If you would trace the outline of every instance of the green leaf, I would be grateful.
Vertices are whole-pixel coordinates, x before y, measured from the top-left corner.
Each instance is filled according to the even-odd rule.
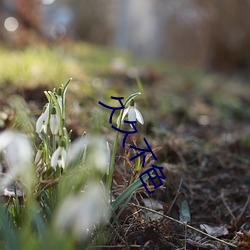
[[[62,95],[65,96],[68,86],[72,79],[71,77],[63,87],[62,91]]]
[[[183,200],[181,203],[181,207],[179,212],[180,214],[180,221],[183,222],[190,222],[191,218],[189,206],[187,200]]]
[[[34,223],[36,226],[38,233],[38,235],[41,236],[39,237],[44,236],[45,230],[45,224],[44,220],[42,216],[38,211],[34,211],[33,218]]]

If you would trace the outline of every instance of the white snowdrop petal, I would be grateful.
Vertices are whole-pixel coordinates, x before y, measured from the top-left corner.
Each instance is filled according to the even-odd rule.
[[[62,157],[59,161],[59,158],[57,163],[59,164],[57,164],[59,168],[60,168],[64,169],[65,167],[65,162],[63,158]]]
[[[139,110],[135,109],[136,117],[137,120],[142,124],[144,124],[144,120],[142,115]]]
[[[52,116],[51,114],[50,122],[50,126],[51,132],[54,136],[55,135],[58,133],[59,129],[59,123],[58,116],[54,114]]]
[[[47,130],[47,126],[49,115],[49,106],[48,104],[44,112],[41,114],[36,123],[36,132],[39,133],[42,131],[44,131],[45,134]]]
[[[66,161],[67,157],[67,153],[65,149],[63,148],[62,147],[61,154],[62,158]]]
[[[63,148],[62,147],[61,154],[61,168],[63,168],[64,169],[66,165],[67,159],[67,153],[65,149]]]
[[[47,126],[48,124],[44,121],[42,126],[41,129],[41,133],[43,131],[46,135],[47,131]]]
[[[130,107],[130,109],[128,113],[128,121],[133,121],[131,122],[136,121],[136,115],[135,108],[134,107]]]
[[[13,133],[7,130],[1,133],[0,134],[0,151],[1,151],[6,148],[12,139],[13,137]]]
[[[6,154],[10,166],[8,167],[15,168],[26,164],[29,162],[31,162],[32,156],[32,149],[29,141],[25,135],[15,133],[15,136],[14,136],[12,141],[9,144],[6,150]]]
[[[70,232],[74,234],[78,239],[85,239],[90,236],[93,230],[95,225],[105,220],[109,212],[108,208],[107,203],[104,198],[104,193],[100,183],[94,182],[89,185],[85,188],[84,192],[80,195],[72,195],[65,199],[59,208],[56,214],[55,221],[55,226],[60,230],[66,232]]]
[[[59,211],[57,213],[55,223],[58,228],[64,231],[70,229],[70,228],[75,221],[76,215],[78,211],[78,202],[77,204],[76,199],[74,196],[70,196],[66,198],[63,203],[60,207]]]
[[[86,151],[86,147],[89,142],[88,136],[84,136],[83,138],[79,138],[74,141],[70,146],[67,157],[68,157],[68,162],[71,163],[75,160],[82,154],[85,149]]]
[[[122,118],[123,121],[124,119],[127,114],[129,110],[129,108],[126,108],[123,113]]]
[[[59,104],[61,110],[62,112],[62,96],[57,96],[57,100]]]
[[[102,172],[106,172],[109,165],[110,159],[110,153],[107,147],[106,141],[100,138],[95,138],[94,145],[95,145],[93,154],[93,158],[95,162],[95,166],[98,167],[96,168]]]
[[[16,178],[21,176],[25,184],[26,184],[28,188],[33,180],[32,174],[33,176],[32,167],[32,159],[33,155],[32,148],[30,142],[26,136],[20,133],[9,131],[5,131],[0,134],[0,151],[5,150],[4,158],[8,166],[7,172],[5,176],[1,181],[0,185],[0,189],[5,187]],[[6,141],[2,141],[3,138]]]
[[[58,163],[58,159],[60,155],[61,151],[61,147],[59,146],[54,152],[52,155],[51,160],[51,166],[55,168],[56,167]]]
[[[38,119],[36,123],[36,132],[39,133],[42,131],[42,127],[44,122],[44,112]]]

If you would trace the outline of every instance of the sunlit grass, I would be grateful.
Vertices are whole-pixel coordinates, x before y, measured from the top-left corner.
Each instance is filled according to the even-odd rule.
[[[92,77],[100,76],[113,73],[111,65],[115,58],[121,58],[124,62],[126,69],[130,68],[145,69],[152,66],[157,72],[166,74],[175,75],[181,73],[188,78],[193,79],[201,76],[202,75],[201,71],[191,67],[180,67],[174,64],[164,62],[151,59],[133,57],[127,53],[120,51],[80,42],[70,42],[65,44],[45,46],[47,45],[35,45],[22,49],[14,49],[1,45],[0,46],[0,84],[4,83],[8,83],[25,86],[30,85],[37,85],[44,84],[52,86],[58,82],[62,82],[71,77],[75,80],[86,82]]]
[[[55,85],[57,81],[62,82],[69,78],[69,75],[75,78],[80,80],[84,80],[85,74],[84,69],[79,61],[71,57],[67,57],[61,48],[40,46],[34,46],[21,50],[15,50],[7,48],[0,46],[0,54],[1,58],[0,63],[0,83],[8,83],[25,86],[30,85],[35,85],[44,84]]]

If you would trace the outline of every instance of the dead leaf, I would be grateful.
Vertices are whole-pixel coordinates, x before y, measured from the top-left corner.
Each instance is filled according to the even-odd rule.
[[[145,206],[149,208],[157,211],[163,214],[163,206],[160,202],[150,198],[148,199],[149,198],[144,198],[143,201]],[[147,219],[150,219],[150,221],[153,221],[158,219],[162,217],[161,215],[148,211],[145,210],[144,213],[146,215]]]
[[[211,226],[206,224],[202,224],[201,223],[200,228],[208,234],[212,236],[217,237],[224,235],[227,235],[228,234],[228,230],[226,226],[225,225],[219,226]]]
[[[160,202],[150,198],[144,198],[143,201],[145,206],[151,209],[156,210],[163,210],[163,206]]]
[[[250,248],[250,232],[242,231],[244,232],[237,232],[237,234],[243,241],[239,243],[238,242],[238,247],[243,248]]]

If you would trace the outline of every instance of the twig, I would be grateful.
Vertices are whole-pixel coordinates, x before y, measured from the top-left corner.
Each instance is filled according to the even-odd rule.
[[[162,216],[170,220],[187,227],[188,228],[198,232],[212,239],[220,242],[229,246],[233,248],[237,248],[237,246],[233,244],[217,238],[206,233],[202,231],[187,224],[186,222],[182,222],[172,218],[172,217],[165,215],[152,209],[139,205],[137,205],[133,203],[129,203],[128,205],[137,207],[138,208],[147,210],[154,213]]]
[[[42,193],[43,192],[47,189],[53,186],[53,184],[58,183],[59,183],[60,178],[56,178],[58,179],[50,180],[50,182],[46,184],[47,183],[44,183],[45,185],[41,190],[34,195],[35,198],[38,198]],[[39,185],[41,184],[40,182]]]
[[[120,245],[110,246],[102,245],[98,245],[96,246],[91,246],[88,248],[92,249],[99,248],[97,249],[102,248],[123,248],[128,246],[124,245]],[[141,248],[143,246],[139,245],[129,245],[129,247],[137,248]]]
[[[229,206],[228,206],[224,196],[224,192],[221,192],[221,196],[220,194],[223,203],[226,208],[233,219],[234,222],[236,219],[236,218],[233,213]]]
[[[236,217],[234,221],[233,221],[235,226],[237,226],[237,225],[240,221],[246,211],[246,209],[247,209],[250,202],[250,194],[249,194],[246,202],[244,207],[241,212],[237,217],[237,219]]]

